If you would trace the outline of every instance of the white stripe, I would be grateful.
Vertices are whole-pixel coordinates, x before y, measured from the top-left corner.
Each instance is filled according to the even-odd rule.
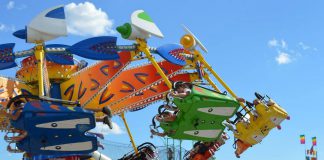
[[[52,146],[48,146],[40,148],[40,150],[55,151],[82,151],[89,150],[93,149],[93,146],[91,141],[88,141],[86,142],[71,143],[65,144]]]
[[[185,134],[198,137],[211,138],[217,138],[222,131],[223,130],[218,129],[216,130],[198,130],[184,131],[184,135]]]
[[[199,108],[198,111],[201,112],[214,115],[230,116],[234,113],[234,112],[236,108],[234,107],[208,107],[204,108]]]
[[[37,128],[43,128],[60,129],[71,129],[76,128],[76,125],[83,124],[90,124],[90,119],[88,118],[83,118],[81,119],[65,120],[61,121],[57,121],[46,123],[44,123],[36,125]]]

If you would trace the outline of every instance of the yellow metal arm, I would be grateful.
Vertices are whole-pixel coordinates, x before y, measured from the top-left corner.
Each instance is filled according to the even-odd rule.
[[[167,76],[165,75],[163,71],[157,63],[150,52],[147,46],[147,44],[145,40],[141,39],[138,39],[136,40],[139,45],[138,48],[138,50],[145,53],[146,57],[150,60],[153,65],[164,81],[171,90],[172,88],[172,84],[169,80]]]
[[[37,61],[38,73],[38,84],[39,92],[39,96],[43,96],[45,95],[44,90],[45,92],[44,85],[44,73],[43,69],[44,61],[44,55],[43,44],[38,44],[35,46],[35,50],[34,54]]]
[[[130,139],[133,147],[136,154],[138,154],[138,151],[133,138],[131,133],[127,122],[125,118],[124,112],[122,112],[121,115],[120,115],[123,121],[128,133]]]
[[[204,74],[204,79],[206,79],[207,80],[209,84],[211,84],[214,89],[218,92],[220,93],[221,91],[220,90],[216,85],[210,78],[208,74]]]
[[[199,51],[198,50],[194,50],[194,54],[196,59],[200,61],[213,75],[220,83],[230,94],[232,96],[235,98],[239,98],[237,96],[229,87],[221,78],[212,68],[206,61]],[[251,116],[252,116],[251,112],[249,112],[249,109],[243,104],[245,103],[240,102],[240,104],[245,111]],[[210,78],[209,81],[211,81]],[[207,80],[208,82],[208,79]]]

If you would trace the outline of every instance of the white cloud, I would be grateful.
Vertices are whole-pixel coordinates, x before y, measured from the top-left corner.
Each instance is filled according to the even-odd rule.
[[[287,54],[289,53],[282,52],[280,51],[275,59],[279,65],[284,64],[286,64],[291,63],[292,59],[291,60],[291,55]]]
[[[271,48],[283,49],[287,49],[288,47],[288,46],[285,40],[281,39],[283,40],[278,40],[274,38],[273,39],[268,41],[268,46]]]
[[[12,32],[15,31],[15,26],[11,25],[12,26],[9,26],[5,24],[0,23],[0,31],[8,31]]]
[[[278,40],[274,39],[268,41],[268,46],[271,47],[277,47],[279,44]]]
[[[303,42],[299,42],[298,45],[302,50],[307,51],[305,50],[317,52],[319,50],[315,47],[313,47],[308,45]]]
[[[107,125],[102,123],[103,122],[99,122],[97,123],[96,124],[96,129],[95,127],[94,132],[96,132],[101,133],[105,135],[112,134],[118,135],[120,134],[124,134],[125,132],[117,123],[113,122],[112,121],[113,129],[110,129]]]
[[[15,6],[15,2],[13,1],[9,1],[6,7],[9,11],[10,10],[14,8]]]
[[[281,47],[285,49],[288,47],[286,42],[283,40],[281,40]]]
[[[279,40],[275,38],[272,38],[274,39],[268,41],[268,47],[273,48],[277,50],[278,54],[275,58],[276,62],[280,65],[283,64],[287,64],[292,62],[292,55],[295,54],[295,51],[289,49],[288,46],[287,42],[284,40],[283,39]]]
[[[113,29],[112,30],[113,24],[113,20],[108,17],[107,13],[103,11],[99,8],[97,9],[95,5],[93,3],[89,2],[85,2],[83,3],[72,3],[68,4],[65,8],[68,27],[68,32],[72,34],[86,36],[90,35],[91,36],[95,36],[111,34],[115,33]]]
[[[303,42],[299,42],[297,46],[296,47],[292,49],[288,47],[288,43],[284,40],[283,39],[279,40],[275,38],[272,39],[267,42],[268,46],[269,47],[276,50],[277,54],[275,58],[276,62],[281,65],[282,64],[288,64],[302,57],[304,53],[307,53],[307,51],[317,52],[318,50],[317,48],[307,45]]]
[[[0,24],[0,31],[3,31],[5,29],[5,25],[4,24]]]
[[[307,50],[311,47],[307,45],[302,42],[299,42],[298,44],[303,50]]]

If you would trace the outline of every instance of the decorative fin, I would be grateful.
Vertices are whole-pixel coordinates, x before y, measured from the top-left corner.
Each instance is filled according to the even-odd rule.
[[[59,44],[49,44],[51,45],[46,45],[46,60],[59,64],[66,65],[73,65],[74,63],[73,59],[73,55],[68,52],[64,51],[59,51],[60,48],[64,49],[69,47],[71,46]],[[54,50],[55,49],[57,50]]]
[[[182,66],[186,65],[185,57],[182,55],[180,54],[184,53],[184,49],[178,44],[168,44],[161,46],[157,48],[157,53],[166,60],[174,64]]]
[[[116,45],[117,37],[107,36],[102,36],[100,37],[96,37],[87,39],[79,42],[66,49],[68,51],[73,54],[86,58],[96,60],[110,60],[119,59],[119,55],[117,53],[117,47]]]
[[[16,67],[18,65],[15,62],[15,55],[13,53],[13,49],[15,45],[15,43],[9,43],[5,44],[1,44],[0,47],[0,70]]]

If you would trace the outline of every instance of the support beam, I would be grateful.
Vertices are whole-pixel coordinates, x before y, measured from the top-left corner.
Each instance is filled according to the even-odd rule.
[[[138,154],[138,151],[135,143],[131,133],[127,122],[125,118],[124,112],[123,111],[121,115],[120,115],[122,119],[127,130],[127,132],[131,141],[133,148],[136,154]]]
[[[214,89],[218,92],[221,93],[220,89],[219,89],[216,85],[210,78],[208,74],[204,74],[204,79],[206,79],[207,80],[209,84],[211,84]]]
[[[235,98],[239,98],[237,96],[221,78],[212,68],[206,61],[199,51],[198,50],[194,50],[195,59],[199,60],[213,75],[220,83],[230,94],[232,96]],[[244,103],[240,102],[239,102],[242,107],[251,117],[253,116],[251,112],[249,110],[245,105]]]
[[[43,48],[43,44],[37,44],[35,47],[35,57],[37,61],[38,78],[38,82],[39,96],[43,96],[45,95],[44,82],[44,69],[43,71],[44,65],[44,58],[45,54]]]
[[[166,84],[171,90],[172,88],[172,84],[169,80],[167,76],[165,75],[163,71],[158,64],[150,52],[150,51],[145,40],[143,39],[136,39],[137,42],[139,46],[138,45],[138,50],[145,53],[146,57],[148,58],[155,68]]]

